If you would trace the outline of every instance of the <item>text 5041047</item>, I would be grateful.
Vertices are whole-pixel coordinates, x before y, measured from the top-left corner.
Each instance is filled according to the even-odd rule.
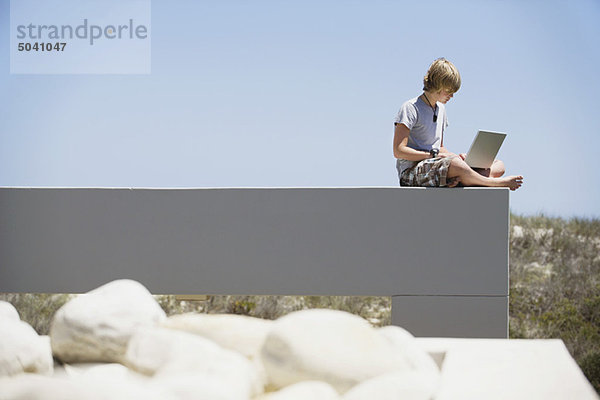
[[[66,42],[57,42],[53,43],[49,42],[36,42],[32,43],[26,42],[19,42],[18,45],[18,51],[41,51],[45,52],[60,51],[64,51],[67,44]]]

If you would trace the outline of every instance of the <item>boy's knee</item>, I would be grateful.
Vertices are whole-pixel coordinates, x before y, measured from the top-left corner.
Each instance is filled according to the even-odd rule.
[[[451,160],[448,170],[448,176],[451,177],[462,176],[468,173],[468,169],[470,169],[470,168],[460,157],[456,157]]]
[[[495,160],[492,166],[491,171],[491,176],[495,177],[499,177],[505,174],[505,167],[504,163],[500,160]]]
[[[465,169],[470,168],[466,162],[459,157],[454,157],[453,159],[452,157],[451,163],[450,165],[456,167],[454,168]]]

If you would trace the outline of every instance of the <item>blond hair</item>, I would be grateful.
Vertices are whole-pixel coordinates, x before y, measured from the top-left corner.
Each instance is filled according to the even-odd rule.
[[[441,90],[445,90],[453,93],[459,90],[461,85],[461,78],[458,69],[449,61],[444,58],[438,58],[432,62],[423,81],[424,85],[423,90],[437,92]]]

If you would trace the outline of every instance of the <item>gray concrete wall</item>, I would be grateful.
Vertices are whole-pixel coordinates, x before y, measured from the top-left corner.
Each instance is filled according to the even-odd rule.
[[[159,189],[0,188],[0,292],[85,292],[113,279],[130,278],[140,281],[155,293],[333,295],[369,295],[394,296],[394,322],[427,336],[439,336],[435,327],[449,326],[442,313],[432,312],[437,322],[423,314],[433,295],[445,305],[444,298],[466,297],[474,304],[464,319],[464,327],[448,331],[454,336],[506,337],[507,327],[509,194],[508,189],[360,188]],[[494,328],[469,336],[469,329],[490,318],[488,312],[494,312]],[[449,319],[461,315],[462,306],[454,306],[455,314],[447,313]]]

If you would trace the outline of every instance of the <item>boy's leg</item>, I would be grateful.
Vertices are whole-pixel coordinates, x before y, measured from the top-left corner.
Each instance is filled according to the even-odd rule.
[[[504,163],[500,160],[494,160],[494,161],[491,167],[486,169],[482,168],[473,168],[476,172],[485,177],[500,177],[505,174],[505,170]]]
[[[459,183],[458,179],[448,177],[448,170],[451,162],[451,158],[445,158],[439,157],[434,159],[426,159],[419,162],[414,166],[403,171],[402,175],[400,177],[400,185],[403,186],[430,187],[455,187]]]
[[[492,177],[499,177],[503,176],[505,172],[505,168],[504,163],[500,160],[495,159],[490,169],[490,173],[489,176]]]
[[[457,157],[452,159],[448,172],[448,178],[458,178],[464,186],[475,186],[498,187],[508,187],[512,190],[515,190],[521,186],[522,182],[522,176],[511,176],[502,178],[498,177],[487,177],[479,174],[470,167],[461,158]]]

